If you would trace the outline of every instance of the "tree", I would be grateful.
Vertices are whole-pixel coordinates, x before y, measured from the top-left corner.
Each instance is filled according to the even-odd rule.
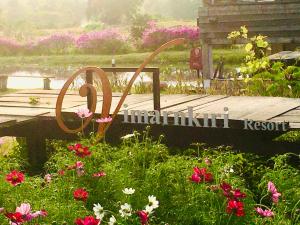
[[[201,5],[201,1],[197,0],[145,0],[144,8],[146,12],[151,14],[178,19],[195,19],[197,15],[197,11],[199,6]]]
[[[98,19],[98,18],[103,22],[109,24],[118,24],[125,20],[127,20],[131,18],[139,9],[142,4],[143,0],[121,0],[123,1],[117,0],[89,0],[88,2],[87,17],[90,18],[94,18]]]

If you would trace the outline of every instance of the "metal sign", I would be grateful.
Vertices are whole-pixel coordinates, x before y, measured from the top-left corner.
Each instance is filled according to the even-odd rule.
[[[88,117],[85,121],[82,127],[75,129],[71,129],[66,126],[63,120],[62,115],[62,106],[64,98],[69,87],[75,79],[79,75],[87,71],[95,73],[100,79],[102,83],[103,99],[102,107],[101,118],[108,118],[111,107],[112,97],[112,92],[110,83],[106,74],[101,68],[93,67],[87,67],[79,70],[67,80],[60,92],[56,104],[56,119],[58,124],[61,129],[67,133],[77,133],[88,126],[92,119],[92,116]],[[108,123],[100,123],[98,129],[98,139],[102,138],[110,125],[113,121],[119,112],[134,82],[141,72],[158,54],[167,49],[174,46],[184,44],[186,39],[180,38],[168,42],[160,47],[147,58],[145,60],[139,68],[137,69],[125,90],[119,102],[112,115],[112,121]],[[95,87],[92,85],[87,83],[80,87],[79,94],[83,97],[87,97],[90,92],[91,96],[91,100],[90,111],[94,114],[96,109],[97,99],[97,93]]]

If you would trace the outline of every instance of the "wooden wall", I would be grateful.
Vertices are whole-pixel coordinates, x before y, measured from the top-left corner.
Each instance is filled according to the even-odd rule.
[[[215,1],[215,4],[207,4],[199,8],[198,26],[200,27],[201,39],[204,49],[203,54],[205,66],[204,71],[203,71],[206,77],[210,77],[212,73],[211,69],[212,65],[206,63],[211,63],[209,58],[211,54],[211,45],[217,45],[232,44],[231,40],[226,39],[229,33],[235,30],[239,30],[240,27],[245,25],[248,28],[250,37],[259,34],[268,36],[269,42],[275,44],[282,44],[295,47],[298,43],[300,46],[300,0],[283,0],[285,1],[263,2],[256,2],[252,3],[248,2],[238,3],[232,3],[235,1]],[[290,49],[281,49],[285,51]]]

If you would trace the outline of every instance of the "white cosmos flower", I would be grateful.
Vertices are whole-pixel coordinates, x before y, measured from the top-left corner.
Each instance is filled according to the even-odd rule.
[[[108,225],[114,225],[116,222],[116,220],[114,216],[113,215],[110,217],[110,221],[109,219]]]
[[[98,219],[102,220],[105,215],[105,213],[102,206],[98,203],[99,204],[94,204],[93,210],[96,217]]]
[[[130,188],[124,188],[126,189],[122,190],[123,193],[127,195],[131,195],[134,194],[135,190],[136,189]]]
[[[149,215],[153,212],[154,208],[152,206],[148,205],[145,207],[145,212]]]
[[[130,205],[127,203],[123,204],[125,205],[121,205],[121,210],[120,208],[119,212],[121,215],[121,217],[128,217],[132,215],[132,210],[131,205]]]
[[[133,132],[132,134],[128,134],[120,138],[124,140],[134,137],[135,135]]]
[[[150,196],[148,196],[149,204],[149,206],[153,208],[154,209],[158,208],[159,206],[159,201],[157,201],[156,197],[152,195]]]

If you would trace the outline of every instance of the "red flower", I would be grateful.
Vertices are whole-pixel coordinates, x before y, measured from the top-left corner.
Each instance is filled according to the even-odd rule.
[[[194,167],[194,173],[196,173],[200,176],[204,176],[206,173],[206,168],[202,168]]]
[[[229,193],[232,189],[231,185],[227,183],[223,182],[220,186],[223,191],[225,196],[227,196],[225,194]]]
[[[59,170],[58,173],[59,175],[64,176],[65,175],[65,171],[63,170]]]
[[[196,183],[199,183],[204,181],[205,182],[211,182],[213,181],[213,177],[212,173],[208,173],[206,168],[202,168],[194,167],[193,170],[194,170],[194,174],[190,177],[190,180]]]
[[[24,182],[24,174],[16,170],[13,170],[12,172],[6,175],[6,181],[10,183],[14,186],[15,186],[23,182]]]
[[[147,225],[148,223],[148,217],[149,219],[148,214],[148,213],[144,211],[138,211],[137,213],[140,218],[141,224],[143,225]]]
[[[92,216],[88,216],[82,219],[83,218],[80,218],[76,219],[75,224],[78,225],[96,225],[100,224],[100,220],[96,219]]]
[[[223,191],[224,196],[225,196],[230,199],[239,200],[237,199],[245,198],[246,196],[246,194],[241,192],[239,189],[232,189],[231,185],[227,184],[228,183],[223,182],[220,186]]]
[[[94,174],[93,173],[93,177],[102,177],[106,176],[106,173],[102,171]]]
[[[241,192],[239,189],[235,189],[233,195],[235,199],[244,198],[246,197],[246,194]]]
[[[244,206],[243,202],[233,200],[229,200],[227,205],[226,212],[229,214],[235,213],[235,215],[239,217],[244,216],[245,216],[244,207]]]
[[[89,194],[88,193],[85,189],[79,188],[81,189],[76,189],[73,193],[73,195],[75,199],[75,200],[82,201],[86,201],[88,197]]]
[[[6,213],[5,215],[12,223],[16,223],[17,224],[22,223],[24,222],[23,215],[21,213],[17,212],[13,213]]]
[[[69,171],[70,170],[75,169],[80,169],[84,167],[84,165],[81,161],[77,161],[76,163],[70,166],[68,166]]]
[[[85,147],[78,143],[79,144],[76,144],[72,146],[68,146],[68,149],[71,151],[75,151],[75,154],[80,157],[83,158],[90,155],[91,153],[88,148],[89,147]]]
[[[200,176],[196,173],[194,173],[190,178],[191,181],[196,183],[200,183],[201,181],[201,180]]]
[[[205,175],[204,173],[204,178],[205,182],[209,182],[209,183],[213,181],[213,177],[212,173],[206,173]]]

